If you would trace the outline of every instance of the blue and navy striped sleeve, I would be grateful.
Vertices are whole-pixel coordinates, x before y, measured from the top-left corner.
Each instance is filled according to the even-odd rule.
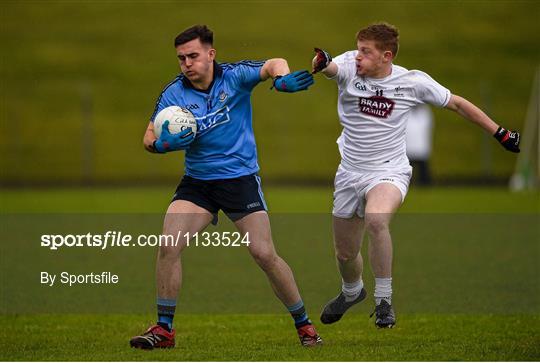
[[[250,91],[261,81],[260,74],[261,69],[265,62],[266,61],[260,61],[245,60],[232,64],[234,67],[234,74],[237,79],[239,87],[247,91]]]
[[[164,87],[164,88],[160,95],[157,99],[154,110],[150,118],[150,122],[154,122],[156,115],[162,110],[167,107],[175,105],[171,95],[171,90],[176,83],[181,82],[182,75],[180,75]]]

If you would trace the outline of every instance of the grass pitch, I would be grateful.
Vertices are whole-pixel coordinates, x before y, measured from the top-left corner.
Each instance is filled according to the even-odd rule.
[[[330,220],[331,189],[266,188],[265,192],[271,209],[274,237],[278,251],[292,267],[310,314],[326,344],[316,349],[302,349],[298,343],[290,318],[273,295],[264,277],[244,251],[225,249],[187,250],[184,258],[185,278],[175,323],[177,330],[177,348],[170,350],[146,352],[129,349],[128,340],[154,322],[154,248],[98,252],[85,249],[74,251],[49,251],[36,247],[32,233],[64,231],[77,219],[101,216],[108,227],[128,217],[142,228],[137,212],[152,212],[146,219],[157,230],[171,190],[165,188],[135,189],[14,190],[2,192],[1,305],[0,360],[128,360],[132,361],[147,360],[292,360],[305,361],[396,360],[540,360],[540,274],[537,263],[540,257],[538,225],[539,201],[537,193],[512,194],[500,189],[413,189],[392,226],[395,240],[394,295],[398,324],[393,330],[377,330],[369,316],[373,306],[370,298],[352,310],[337,324],[326,326],[316,322],[322,305],[339,291],[339,279],[332,256]],[[117,269],[124,283],[114,287],[50,288],[39,286],[36,273],[43,268],[82,272]],[[368,290],[372,293],[371,273],[367,265],[364,277]]]
[[[2,112],[0,127],[0,158],[1,180],[5,182],[65,182],[130,180],[174,180],[182,164],[182,153],[161,157],[143,152],[141,139],[160,91],[179,71],[172,42],[181,30],[197,23],[206,24],[214,31],[218,61],[234,62],[244,59],[286,58],[292,70],[309,69],[314,47],[322,47],[335,56],[355,47],[355,34],[363,26],[382,20],[395,24],[400,29],[400,48],[396,63],[410,69],[422,69],[448,89],[482,107],[493,119],[509,128],[522,130],[535,72],[539,63],[540,33],[538,18],[540,1],[333,1],[330,7],[326,1],[288,1],[285,9],[282,2],[267,1],[213,2],[135,1],[127,5],[121,1],[2,1],[0,35],[4,53],[0,65]],[[336,113],[336,85],[317,74],[315,84],[308,92],[286,95],[270,91],[269,81],[255,88],[253,99],[254,126],[263,178],[313,180],[327,180],[335,171],[339,158],[335,142],[341,130]],[[440,179],[490,175],[500,178],[510,176],[515,164],[515,155],[504,151],[492,137],[452,112],[435,109],[432,173]],[[122,147],[118,147],[118,132],[123,134]]]
[[[427,360],[492,361],[537,360],[540,356],[538,345],[538,331],[540,324],[538,316],[514,316],[435,314],[399,314],[399,324],[393,329],[377,330],[366,315],[352,314],[347,316],[340,322],[331,326],[317,325],[324,340],[324,345],[313,349],[302,348],[298,343],[289,317],[282,315],[249,315],[179,315],[175,318],[178,331],[176,349],[142,351],[129,348],[128,339],[130,334],[138,334],[147,327],[144,322],[154,319],[149,315],[49,315],[1,317],[0,321],[5,328],[0,332],[2,347],[1,359],[6,360],[135,361],[302,361],[394,361],[399,360],[422,361]]]

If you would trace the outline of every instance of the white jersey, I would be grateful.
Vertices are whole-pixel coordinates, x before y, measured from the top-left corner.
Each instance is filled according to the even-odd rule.
[[[409,112],[416,105],[426,103],[441,107],[447,106],[451,95],[450,91],[442,86],[425,73],[417,70],[410,71],[400,66],[392,65],[391,75],[381,79],[374,79],[357,75],[355,58],[358,51],[349,51],[337,57],[333,61],[338,65],[338,72],[332,79],[336,80],[338,87],[338,115],[343,128],[342,135],[337,139],[342,159],[341,165],[346,169],[352,171],[365,171],[384,170],[390,168],[410,167],[406,154],[405,135]]]

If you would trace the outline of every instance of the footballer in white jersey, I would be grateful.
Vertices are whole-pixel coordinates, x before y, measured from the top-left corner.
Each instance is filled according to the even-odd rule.
[[[398,167],[407,167],[409,163],[406,156],[405,137],[407,123],[411,109],[416,105],[426,103],[441,107],[446,106],[450,99],[451,93],[425,73],[417,70],[409,70],[397,65],[391,65],[391,74],[384,78],[378,79],[357,75],[356,68],[356,58],[358,51],[349,51],[333,59],[339,70],[332,78],[338,83],[338,116],[343,128],[339,143],[342,160],[341,164],[348,170],[361,172],[387,169],[391,166]]]
[[[341,293],[326,304],[321,315],[321,321],[327,325],[339,321],[348,309],[368,296],[362,281],[363,261],[360,251],[364,232],[368,233],[370,243],[369,258],[375,279],[375,325],[380,328],[392,328],[396,322],[392,301],[392,241],[389,228],[390,220],[403,201],[408,190],[412,169],[406,155],[405,135],[410,110],[417,105],[425,103],[452,110],[490,133],[510,152],[519,152],[519,133],[502,128],[477,107],[465,99],[450,92],[425,73],[417,70],[408,70],[393,63],[398,51],[398,29],[386,23],[377,23],[360,30],[357,34],[357,50],[345,52],[333,60],[328,52],[315,47],[312,73],[321,72],[328,78],[336,81],[338,89],[338,115],[344,130],[337,141],[342,159],[335,176],[333,219],[335,252],[342,283]]]

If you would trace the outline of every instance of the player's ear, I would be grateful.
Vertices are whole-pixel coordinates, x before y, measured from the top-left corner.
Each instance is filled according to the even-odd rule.
[[[216,56],[216,50],[212,48],[211,48],[208,53],[209,59],[210,61],[214,61],[214,60]]]
[[[383,52],[383,60],[386,62],[391,62],[393,60],[394,56],[392,52],[387,50]]]

